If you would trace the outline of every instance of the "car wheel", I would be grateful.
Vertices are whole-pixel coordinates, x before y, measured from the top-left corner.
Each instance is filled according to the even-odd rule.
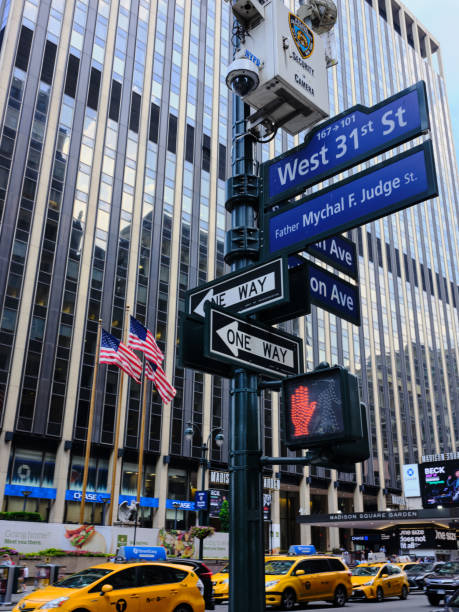
[[[295,591],[292,589],[287,589],[283,592],[281,602],[281,607],[280,605],[281,610],[291,610],[295,607],[296,599]]]
[[[382,602],[384,599],[384,595],[383,591],[381,587],[378,587],[376,593],[376,602]]]
[[[189,606],[185,604],[182,604],[180,605],[174,609],[174,612],[192,612],[192,610]]]
[[[338,586],[335,591],[333,602],[333,606],[336,607],[344,607],[346,604],[347,599],[347,595],[346,591],[343,586]]]
[[[401,601],[402,600],[406,600],[408,596],[408,590],[405,584],[404,586],[403,584],[402,589],[400,596]]]
[[[441,599],[439,596],[430,594],[428,595],[427,595],[429,603],[434,606],[438,606],[441,600]]]

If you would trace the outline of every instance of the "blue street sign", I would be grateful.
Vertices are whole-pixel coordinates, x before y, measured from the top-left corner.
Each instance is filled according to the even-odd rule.
[[[195,498],[195,506],[196,510],[207,510],[208,508],[208,504],[209,494],[207,490],[203,490],[205,491],[196,491]]]
[[[281,253],[290,254],[302,251],[309,245],[390,214],[438,195],[432,145],[431,141],[427,141],[421,145],[351,177],[317,193],[302,199],[280,210],[264,215],[264,233],[263,256],[267,258]]]
[[[332,238],[326,239],[307,247],[307,252],[344,273],[357,280],[358,278],[358,268],[356,246],[352,241],[342,236],[335,236]]]
[[[307,270],[309,299],[313,304],[338,316],[356,325],[360,325],[360,303],[358,286],[353,285],[341,279],[337,276],[308,261],[306,265]]]
[[[310,186],[411,139],[429,129],[425,84],[422,81],[414,85],[370,108],[361,105],[357,105],[321,124],[307,135],[305,143],[261,165],[261,173],[263,180],[263,204],[265,209],[279,202],[285,201],[303,192]]]

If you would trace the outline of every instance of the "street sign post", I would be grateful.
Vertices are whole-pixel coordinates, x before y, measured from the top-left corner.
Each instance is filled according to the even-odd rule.
[[[358,281],[358,265],[356,247],[352,241],[342,236],[338,235],[310,245],[306,249],[308,253],[318,258],[354,279]]]
[[[296,202],[281,210],[266,214],[264,218],[264,237],[263,252],[265,258],[283,254],[292,254],[302,251],[309,245],[403,209],[438,195],[432,145],[431,140],[424,143],[371,168]]]
[[[305,265],[307,272],[307,289],[311,303],[331,313],[356,325],[360,326],[360,308],[359,287],[343,280],[339,277],[316,265],[309,261]]]
[[[263,193],[263,209],[272,207],[276,203],[283,202],[303,192],[312,185],[405,142],[429,130],[429,123],[425,83],[421,81],[414,85],[370,108],[358,104],[322,124],[308,133],[305,143],[261,165],[261,172],[264,186]]]
[[[300,338],[246,319],[225,310],[211,303],[207,303],[206,311],[205,355],[213,359],[219,359],[235,366],[243,367],[269,377],[289,376],[303,372],[303,344]]]
[[[282,258],[278,258],[243,270],[228,274],[213,281],[199,286],[186,293],[187,312],[204,318],[205,314],[204,307],[205,303],[210,301],[226,308],[233,308],[236,312],[247,313],[288,301],[287,262]]]

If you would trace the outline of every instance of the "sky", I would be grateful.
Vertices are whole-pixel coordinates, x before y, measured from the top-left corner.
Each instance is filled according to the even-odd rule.
[[[459,0],[416,0],[401,0],[405,5],[418,19],[439,43],[445,76],[451,120],[457,160],[459,160],[459,79],[457,75],[457,64],[459,60],[459,55],[457,42],[459,18]]]

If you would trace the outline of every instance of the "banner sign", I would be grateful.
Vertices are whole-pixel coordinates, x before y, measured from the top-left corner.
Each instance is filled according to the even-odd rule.
[[[202,491],[196,491],[195,496],[195,504],[196,510],[207,510],[208,508],[209,493],[206,489]]]
[[[263,256],[267,258],[279,254],[292,254],[302,251],[309,245],[356,227],[360,226],[438,195],[432,145],[430,140],[374,167],[354,175],[321,191],[306,197],[284,208],[264,216],[264,233]]]
[[[159,498],[145,497],[140,497],[140,507],[144,507],[157,508],[159,507]],[[119,504],[126,500],[129,504],[137,499],[135,495],[130,495],[120,494],[119,497]]]
[[[173,510],[180,510],[195,511],[196,509],[194,501],[175,500],[171,499],[166,499],[166,509]]]
[[[56,499],[56,488],[44,487],[28,486],[12,484],[6,484],[4,494],[8,496],[24,497],[24,492],[28,492],[27,496],[31,498],[44,499]]]
[[[308,276],[308,289],[310,301],[317,306],[334,314],[356,325],[360,326],[360,305],[359,288],[320,267],[308,262],[306,265]]]
[[[93,502],[100,503],[109,502],[111,497],[109,493],[90,492],[86,491],[85,500],[87,502]],[[67,490],[65,494],[65,501],[75,501],[80,502],[82,497],[82,491],[74,490]]]
[[[421,497],[419,479],[418,464],[406,464],[402,466],[402,474],[404,494],[406,498],[411,497]]]
[[[432,528],[417,528],[403,529],[399,531],[401,549],[411,551],[417,549],[438,549],[436,548],[455,550],[457,549],[457,538],[455,530],[448,530],[434,527]]]
[[[315,128],[308,134],[305,143],[261,165],[261,173],[263,180],[263,204],[265,209],[279,202],[285,201],[303,192],[310,186],[405,142],[425,132],[429,129],[425,83],[421,82],[369,108],[362,105],[356,105]]]
[[[310,254],[354,279],[358,281],[358,266],[356,246],[352,241],[342,236],[338,235],[308,246],[306,250]]]

